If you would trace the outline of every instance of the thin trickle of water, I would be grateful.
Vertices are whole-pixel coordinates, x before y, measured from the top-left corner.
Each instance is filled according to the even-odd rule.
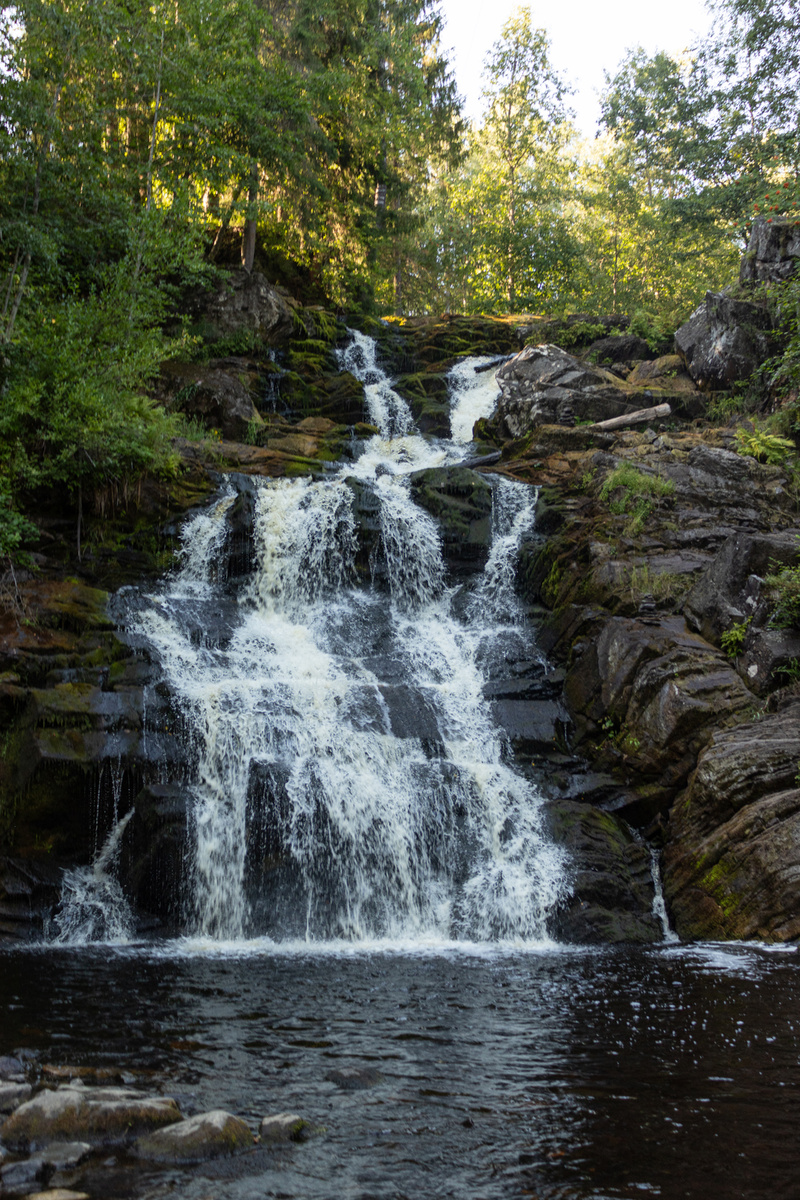
[[[376,425],[384,438],[396,438],[408,433],[413,427],[413,418],[407,404],[392,387],[390,381],[377,363],[377,345],[373,338],[354,330],[347,330],[351,340],[346,347],[337,352],[342,369],[350,371],[364,386],[366,401],[371,422]]]
[[[491,417],[499,396],[499,388],[496,382],[497,369],[491,369],[490,365],[497,360],[490,357],[470,357],[454,365],[448,374],[448,382],[451,400],[450,424],[452,441],[464,447],[473,441],[473,426],[478,419]]]
[[[664,942],[676,944],[680,942],[680,938],[671,927],[666,907],[662,884],[659,853],[654,847],[650,852],[651,862],[651,871],[654,887],[654,896],[652,908],[653,914],[660,923],[662,930]]]
[[[523,617],[523,611],[516,591],[516,574],[518,553],[523,537],[534,527],[537,491],[524,484],[498,477],[494,484],[492,517],[493,539],[488,561],[474,594],[471,605],[473,612],[481,610],[485,618],[520,623]]]

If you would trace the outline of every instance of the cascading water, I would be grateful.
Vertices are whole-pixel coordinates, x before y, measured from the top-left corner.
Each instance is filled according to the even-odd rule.
[[[509,764],[511,755],[484,696],[488,661],[506,639],[526,639],[512,583],[517,549],[533,518],[533,493],[527,486],[498,479],[494,488],[493,542],[487,565],[466,602],[462,589],[448,587],[437,524],[411,498],[409,474],[418,468],[462,461],[466,434],[451,442],[427,442],[412,432],[409,411],[376,363],[373,340],[356,333],[340,360],[364,381],[372,419],[380,429],[357,462],[329,481],[255,481],[253,503],[255,572],[234,598],[219,569],[234,492],[231,485],[214,506],[186,523],[182,566],[158,597],[139,598],[130,625],[160,663],[194,745],[191,893],[186,925],[198,935],[229,939],[265,935],[278,939],[545,939],[547,916],[564,889],[564,857],[542,832],[539,796]],[[356,587],[355,487],[369,489],[378,506],[381,550],[388,589]],[[452,380],[453,409],[465,428],[467,402]]]

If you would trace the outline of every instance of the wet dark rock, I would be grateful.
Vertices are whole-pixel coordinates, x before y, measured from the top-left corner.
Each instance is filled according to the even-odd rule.
[[[795,274],[800,256],[800,226],[794,217],[774,216],[770,222],[759,216],[753,223],[750,240],[740,266],[740,283],[745,284],[782,282]]]
[[[800,787],[797,782],[800,741],[800,696],[786,695],[777,711],[716,733],[702,755],[685,793],[676,802],[670,816],[664,859],[665,895],[676,930],[682,938],[760,938],[777,941],[795,940],[800,934]]]
[[[312,1135],[312,1127],[308,1121],[296,1114],[282,1113],[263,1117],[259,1131],[262,1144],[272,1145],[290,1142],[300,1142],[305,1141]]]
[[[653,915],[654,890],[650,852],[644,844],[633,836],[626,824],[610,813],[586,805],[559,799],[547,806],[548,822],[553,837],[568,850],[573,863],[572,894],[556,914],[553,929],[555,936],[564,941],[587,944],[606,942],[650,942],[660,940],[663,934],[660,923]]]
[[[192,795],[179,783],[146,786],[134,801],[134,816],[126,829],[118,867],[118,877],[125,893],[138,910],[154,915],[170,926],[179,925],[186,872],[188,814]]]
[[[343,1068],[330,1071],[323,1078],[328,1082],[334,1083],[340,1090],[349,1091],[364,1090],[376,1086],[384,1081],[384,1077],[381,1072],[374,1068]]]
[[[26,1083],[2,1082],[0,1086],[0,1114],[8,1114],[12,1112],[30,1097],[32,1093],[32,1086]]]
[[[439,522],[444,556],[452,569],[469,571],[480,568],[487,561],[491,539],[492,492],[490,486],[480,474],[464,466],[432,468],[413,473],[411,477],[411,493],[415,502],[435,516]]]
[[[126,1144],[148,1131],[181,1120],[180,1110],[173,1098],[155,1097],[127,1088],[91,1088],[70,1084],[55,1090],[43,1090],[19,1107],[0,1127],[0,1139],[15,1152],[36,1151],[56,1141],[70,1142],[85,1141],[95,1144]]]
[[[701,388],[711,390],[725,388],[737,381],[747,379],[770,352],[772,323],[769,312],[764,305],[734,299],[723,293],[708,292],[704,302],[675,334],[675,346],[685,363],[691,377]]]
[[[61,882],[61,871],[51,863],[2,857],[0,861],[0,940],[29,941],[39,938],[59,898]],[[0,1079],[23,1071],[23,1065],[15,1059],[0,1059]]]
[[[180,1121],[139,1138],[134,1148],[135,1155],[140,1158],[165,1163],[189,1163],[229,1156],[251,1149],[254,1141],[252,1133],[244,1121],[222,1110],[215,1110]]]
[[[559,700],[512,699],[503,698],[492,701],[492,713],[498,725],[506,734],[517,752],[525,754],[536,754],[553,749],[565,741],[569,720],[566,710]]]

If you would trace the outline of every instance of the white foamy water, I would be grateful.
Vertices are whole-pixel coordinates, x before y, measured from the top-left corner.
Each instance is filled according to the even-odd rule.
[[[193,750],[190,893],[185,906],[187,927],[200,943],[267,939],[271,943],[443,946],[451,943],[528,945],[547,943],[547,917],[565,890],[564,854],[543,833],[540,796],[511,766],[507,747],[483,692],[494,643],[519,624],[513,577],[519,542],[532,525],[535,494],[525,485],[496,481],[491,554],[466,607],[448,582],[436,520],[412,501],[409,476],[415,470],[457,462],[463,453],[450,443],[429,442],[410,432],[410,417],[375,362],[375,343],[356,333],[342,363],[364,379],[373,418],[381,429],[359,460],[330,481],[268,480],[256,482],[252,505],[255,571],[234,596],[219,563],[233,491],[186,523],[181,568],[157,597],[139,598],[129,625],[161,666]],[[373,495],[387,591],[356,586],[357,537],[351,474]]]
[[[349,371],[363,384],[370,421],[378,427],[383,438],[395,438],[407,433],[413,428],[413,419],[409,407],[393,388],[389,380],[377,363],[377,346],[373,338],[354,330],[348,330],[352,342],[338,353],[341,369]]]
[[[447,375],[451,398],[451,438],[457,445],[467,445],[473,441],[473,426],[478,419],[491,417],[499,396],[499,388],[496,382],[497,367],[481,370],[496,360],[490,357],[470,357],[456,364]]]

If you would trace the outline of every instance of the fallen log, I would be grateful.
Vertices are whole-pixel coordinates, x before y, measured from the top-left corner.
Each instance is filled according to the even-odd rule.
[[[582,427],[589,431],[604,431],[623,427],[627,425],[644,423],[653,419],[671,416],[671,406],[667,403],[656,406]]]

